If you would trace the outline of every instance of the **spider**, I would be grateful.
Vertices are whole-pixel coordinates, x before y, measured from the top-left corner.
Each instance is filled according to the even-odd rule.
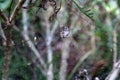
[[[70,37],[70,30],[68,26],[63,26],[62,28],[61,26],[60,33],[60,37],[62,38],[66,38]]]

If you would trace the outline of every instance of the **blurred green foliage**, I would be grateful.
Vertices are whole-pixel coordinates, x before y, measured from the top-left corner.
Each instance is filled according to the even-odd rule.
[[[8,8],[10,3],[12,0],[0,0],[0,9],[4,10]]]
[[[84,0],[79,0],[77,3],[77,0],[73,0],[73,3],[75,3],[74,7],[76,7],[77,6],[79,11],[81,12],[92,20],[95,26],[94,36],[99,40],[97,41],[96,42],[96,48],[97,46],[96,55],[99,56],[101,60],[102,59],[106,61],[106,66],[104,67],[96,73],[96,76],[100,77],[101,80],[104,80],[107,75],[108,75],[112,68],[113,61],[113,33],[114,27],[117,23],[120,24],[119,14],[120,12],[120,0],[107,0],[107,3],[106,0],[90,0],[88,4],[92,7],[91,8],[87,7],[88,6],[82,8],[78,3],[84,3]],[[26,57],[21,54],[18,53],[15,48],[17,47],[14,47],[12,54],[12,59],[9,74],[9,80],[32,80],[33,71],[31,66],[29,65],[30,61]],[[59,69],[58,69],[60,65],[59,58],[60,60],[60,55],[58,55],[54,54],[53,62],[54,66],[54,80],[58,80],[59,73]],[[3,42],[0,39],[0,77],[1,79],[3,65],[4,61],[4,49],[1,43]],[[8,13],[7,14],[8,16],[9,11],[9,7],[11,0],[0,0],[0,9],[1,9]],[[21,38],[20,33],[13,31],[13,39],[16,45],[18,45],[20,48],[19,43],[21,41],[20,38]],[[42,34],[45,35],[43,27],[40,27],[42,23],[42,19],[38,19],[35,24],[34,26],[38,31],[42,30]],[[35,68],[35,71],[37,75],[37,80],[46,80],[45,76],[44,76],[38,68]],[[120,37],[120,28],[118,28],[118,38],[117,36],[118,44],[117,42],[118,50],[117,48],[118,54],[118,58],[120,58]],[[35,9],[36,11],[36,7],[35,5],[32,9],[28,10],[29,16],[30,14],[30,20],[28,21],[32,21],[34,15]],[[16,20],[20,29],[21,29],[21,14],[17,15]],[[26,46],[22,46],[23,53],[24,52],[30,52],[30,51]],[[80,40],[84,39],[88,39],[85,34],[78,34],[83,38]],[[13,4],[12,9],[13,9],[16,2],[13,2]],[[39,15],[37,15],[41,18],[43,16]],[[40,9],[40,11],[44,11],[42,10]],[[85,62],[88,63],[90,62]],[[58,51],[57,53],[59,53]]]

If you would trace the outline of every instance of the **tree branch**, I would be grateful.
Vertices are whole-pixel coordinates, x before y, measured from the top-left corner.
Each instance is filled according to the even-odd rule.
[[[41,69],[44,74],[46,70],[46,65],[43,59],[38,51],[35,47],[31,40],[30,39],[28,33],[28,24],[29,26],[28,22],[28,18],[27,9],[23,9],[22,13],[23,15],[23,30],[22,35],[25,40],[25,42],[26,40],[29,47],[34,53],[36,57],[39,61],[41,65],[43,68],[44,69]],[[28,0],[25,2],[27,3],[23,5],[27,6],[29,1],[29,0]]]
[[[11,23],[13,21],[19,10],[22,6],[22,4],[27,0],[19,0],[19,1],[13,11],[10,17],[9,22]]]
[[[10,19],[7,20],[6,16],[2,13],[1,14],[1,15],[4,20],[5,22],[6,20],[6,28],[7,26],[6,33],[6,42],[4,46],[5,46],[4,56],[5,54],[4,61],[4,66],[3,71],[2,80],[8,80],[7,77],[8,79],[8,74],[9,68],[11,61],[11,54],[13,45],[12,40],[12,32],[11,31],[13,27],[12,22],[15,17],[16,14],[17,16],[18,11],[21,7],[25,0],[19,0],[19,1],[16,6],[10,18]]]
[[[113,33],[113,43],[114,41],[113,46],[113,67],[114,67],[117,61],[117,35],[119,34],[117,34],[118,22],[115,26]]]
[[[59,80],[66,80],[66,73],[68,62],[67,64],[67,59],[69,56],[69,45],[71,41],[69,39],[65,39],[63,43],[62,50],[62,55],[61,64],[59,76]]]
[[[9,68],[11,60],[11,57],[12,45],[13,47],[11,37],[12,37],[11,32],[12,24],[10,24],[7,20],[7,24],[6,35],[6,43],[4,44],[7,44],[3,46],[5,46],[5,50],[4,55],[5,56],[4,59],[4,66],[3,71],[2,80],[7,80]]]
[[[116,62],[114,66],[112,71],[111,72],[106,78],[105,80],[116,80],[116,79],[118,76],[120,72],[120,60],[117,62]]]

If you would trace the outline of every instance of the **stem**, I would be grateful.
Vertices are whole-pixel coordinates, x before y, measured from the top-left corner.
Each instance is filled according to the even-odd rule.
[[[20,9],[25,0],[19,0],[19,1],[16,6],[12,14],[11,15],[10,19],[7,19],[5,15],[2,13],[1,12],[2,12],[0,9],[0,13],[1,13],[0,16],[2,16],[3,20],[6,21],[6,28],[7,26],[6,33],[6,42],[4,46],[5,46],[4,55],[5,56],[4,59],[4,66],[3,71],[2,80],[8,80],[7,77],[8,79],[8,74],[9,68],[11,61],[11,54],[13,45],[12,42],[12,31],[11,33],[12,27],[13,27],[12,22],[17,14],[19,9]]]
[[[4,66],[3,71],[2,80],[7,80],[9,68],[11,61],[11,55],[12,47],[13,47],[11,38],[12,36],[11,31],[12,27],[11,23],[7,22],[7,26],[6,35],[6,42],[4,56],[5,56],[4,59]]]
[[[65,39],[63,43],[63,45],[62,49],[63,47],[62,52],[62,57],[60,71],[59,76],[59,80],[66,80],[66,74],[68,65],[67,60],[69,56],[69,46],[71,41],[69,39]]]

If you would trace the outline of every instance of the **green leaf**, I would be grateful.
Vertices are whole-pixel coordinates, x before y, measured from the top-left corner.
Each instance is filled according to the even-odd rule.
[[[85,10],[87,9],[83,7],[83,8],[79,6],[75,0],[72,0],[73,3],[78,7],[80,11],[88,17],[93,21],[94,21],[93,14],[89,8],[89,10]]]
[[[9,4],[10,4],[11,0],[0,0],[0,9],[3,10],[7,8],[8,8]]]

